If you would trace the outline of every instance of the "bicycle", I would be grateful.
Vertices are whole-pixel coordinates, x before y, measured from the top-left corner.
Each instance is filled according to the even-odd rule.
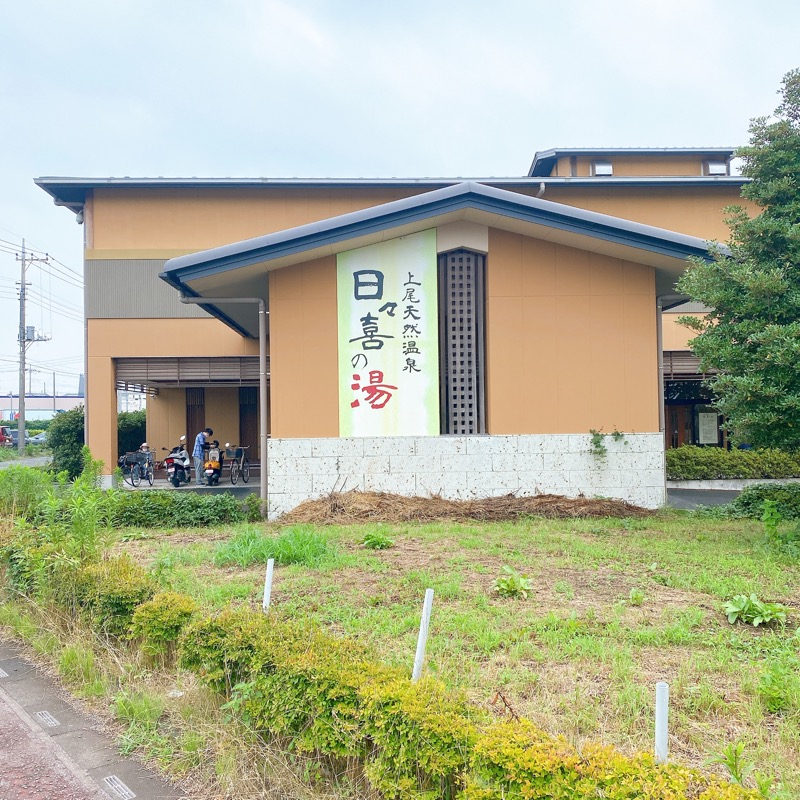
[[[237,446],[231,447],[227,444],[225,455],[230,462],[230,480],[233,485],[237,484],[240,474],[244,483],[248,482],[250,475],[250,463],[245,452],[250,446]]]
[[[128,453],[120,458],[120,463],[123,473],[123,477],[125,481],[135,488],[139,487],[143,478],[152,486],[154,482],[154,461],[152,453],[137,451]]]

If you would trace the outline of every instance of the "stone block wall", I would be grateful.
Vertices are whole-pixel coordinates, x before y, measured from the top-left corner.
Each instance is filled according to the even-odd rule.
[[[510,435],[289,439],[272,439],[269,443],[268,463],[269,469],[268,506],[270,519],[289,511],[304,500],[351,489],[394,492],[405,495],[429,496],[434,494],[453,499],[467,499],[515,493],[618,498],[648,508],[658,508],[666,502],[663,433],[626,434],[619,442],[609,435],[602,439],[607,452],[603,457],[592,451],[592,437],[588,434]]]

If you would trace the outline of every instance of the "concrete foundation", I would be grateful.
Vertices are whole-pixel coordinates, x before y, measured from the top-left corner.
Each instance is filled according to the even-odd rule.
[[[602,439],[606,454],[594,452],[590,434],[492,435],[473,436],[271,439],[269,446],[269,518],[274,518],[307,500],[333,492],[355,489],[392,492],[404,495],[430,496],[436,494],[452,499],[466,499],[509,494],[558,494],[570,497],[598,496],[622,499],[647,508],[662,507],[666,501],[663,434],[637,432],[616,440],[609,434]]]

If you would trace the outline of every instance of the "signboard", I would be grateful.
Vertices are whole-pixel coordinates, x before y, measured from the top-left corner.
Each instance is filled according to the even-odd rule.
[[[429,230],[339,254],[337,258],[337,279],[340,436],[391,436],[436,435],[440,433],[436,230]]]
[[[698,415],[698,444],[718,444],[719,439],[718,416],[716,412],[700,412]]]

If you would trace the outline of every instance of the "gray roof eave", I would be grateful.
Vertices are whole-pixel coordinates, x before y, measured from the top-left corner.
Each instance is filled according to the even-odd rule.
[[[352,179],[316,178],[96,178],[74,177],[42,177],[34,179],[35,183],[52,197],[56,205],[68,207],[76,213],[83,207],[88,191],[101,188],[118,189],[199,189],[276,188],[305,188],[310,189],[353,188],[438,189],[468,181],[499,187],[536,188],[542,183],[546,185],[602,186],[644,186],[653,187],[676,186],[744,185],[749,180],[739,176],[688,176],[568,177],[530,176],[523,177],[447,178],[356,178]]]

